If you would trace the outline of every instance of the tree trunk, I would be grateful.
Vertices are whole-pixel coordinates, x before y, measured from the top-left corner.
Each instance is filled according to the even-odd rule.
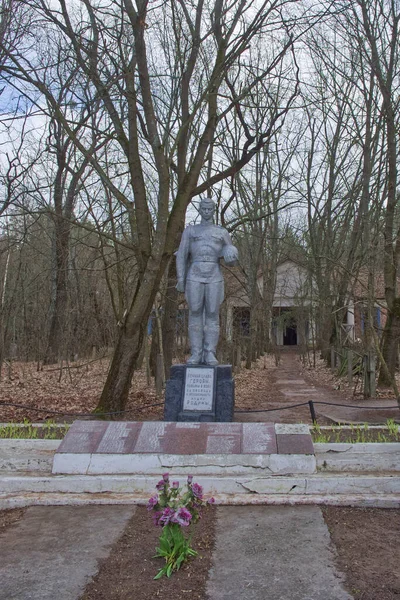
[[[253,355],[254,349],[254,342],[255,322],[254,309],[255,308],[251,307],[250,312],[249,335],[247,339],[246,359],[245,368],[250,370],[252,366]]]
[[[173,256],[169,266],[169,267],[163,318],[162,323],[162,331],[165,373],[165,378],[168,379],[170,370],[175,352],[176,340],[176,324],[178,305],[178,292],[176,289],[177,276],[176,271],[176,262]]]
[[[97,407],[95,413],[124,411],[126,404],[134,371],[137,365],[146,333],[148,321],[160,283],[163,274],[168,263],[169,256],[166,254],[161,257],[150,257],[146,267],[146,275],[138,282],[129,311],[119,333],[117,344],[113,356],[106,382]],[[110,415],[110,418],[117,418],[119,415]]]
[[[99,413],[107,412],[114,413],[118,413],[125,409],[131,383],[136,364],[140,354],[147,326],[147,319],[143,319],[131,336],[125,328],[122,329],[117,342],[110,368],[105,385],[103,389],[99,403],[94,412]],[[117,419],[123,415],[119,414],[111,414],[106,416],[107,419]]]
[[[156,320],[153,315],[152,323],[151,336],[151,343],[149,357],[149,363],[150,373],[152,377],[156,376],[157,361],[157,357],[160,351],[160,348],[158,330]]]
[[[398,353],[400,338],[400,298],[396,298],[394,302],[392,310],[388,314],[387,320],[385,325],[382,350],[382,355],[388,369],[388,373],[382,366],[380,369],[378,384],[384,386],[392,386],[392,382],[395,375],[398,357]]]
[[[55,228],[55,282],[53,311],[51,321],[49,336],[44,361],[45,364],[51,364],[57,362],[65,350],[65,327],[67,311],[68,295],[68,264],[69,254],[70,226],[62,216],[56,217]]]

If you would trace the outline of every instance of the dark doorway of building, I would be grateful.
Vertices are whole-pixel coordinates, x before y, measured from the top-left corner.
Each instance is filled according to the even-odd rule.
[[[250,308],[235,307],[233,314],[233,324],[236,337],[249,337],[250,333]]]
[[[297,328],[296,323],[294,319],[292,319],[287,325],[284,332],[283,340],[283,344],[286,346],[290,346],[297,345]]]

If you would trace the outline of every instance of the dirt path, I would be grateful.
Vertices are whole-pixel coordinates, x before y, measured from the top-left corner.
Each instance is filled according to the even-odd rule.
[[[396,406],[396,401],[392,399],[376,399],[350,398],[329,386],[320,384],[307,373],[299,359],[298,353],[291,351],[281,353],[279,364],[273,367],[269,361],[268,367],[263,370],[258,362],[258,367],[252,371],[250,392],[246,392],[247,380],[243,382],[239,379],[235,416],[236,421],[266,421],[288,423],[312,423],[311,415],[308,401],[313,401],[318,423],[322,425],[333,423],[368,423],[372,424],[385,423],[387,418],[400,419],[399,409],[377,410],[373,408],[377,406],[390,407]],[[347,408],[346,404],[369,408]],[[247,410],[269,411],[267,412],[242,412]],[[293,408],[286,408],[298,404],[306,405]],[[340,405],[318,404],[319,402],[330,403]]]

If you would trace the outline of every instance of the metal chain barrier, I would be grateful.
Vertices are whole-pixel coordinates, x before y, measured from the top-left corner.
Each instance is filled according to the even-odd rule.
[[[36,412],[41,412],[49,414],[70,417],[85,417],[108,416],[120,414],[126,414],[134,412],[137,410],[142,410],[148,408],[156,407],[164,405],[164,402],[146,405],[132,409],[121,411],[108,412],[77,413],[67,413],[59,411],[49,410],[41,408],[37,408],[26,405],[12,403],[0,402],[0,407],[3,406],[14,407],[28,410]]]
[[[315,405],[324,405],[358,409],[369,410],[385,410],[400,409],[400,405],[382,407],[353,405],[345,404],[340,404],[323,401],[310,401],[305,402],[278,408],[262,409],[252,409],[246,410],[240,409],[233,411],[239,414],[278,412],[308,405],[313,423],[317,421],[315,410]],[[164,406],[164,402],[156,403],[142,406],[127,410],[110,412],[94,413],[65,413],[65,412],[33,407],[26,405],[18,404],[14,403],[0,402],[0,406],[14,407],[19,409],[23,409],[36,412],[67,417],[95,417],[127,414],[149,408]]]

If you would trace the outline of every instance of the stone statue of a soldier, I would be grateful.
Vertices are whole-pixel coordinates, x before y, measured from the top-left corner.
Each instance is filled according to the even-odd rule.
[[[219,337],[219,309],[224,297],[224,283],[219,261],[223,257],[227,265],[232,266],[236,264],[238,257],[238,252],[225,228],[213,224],[213,217],[215,210],[215,203],[206,197],[200,201],[199,211],[201,218],[200,224],[186,227],[183,233],[176,258],[178,280],[177,287],[178,291],[185,292],[186,299],[189,307],[189,337],[191,349],[191,356],[188,360],[187,364],[204,364],[212,366],[219,364],[216,358],[216,349]]]

